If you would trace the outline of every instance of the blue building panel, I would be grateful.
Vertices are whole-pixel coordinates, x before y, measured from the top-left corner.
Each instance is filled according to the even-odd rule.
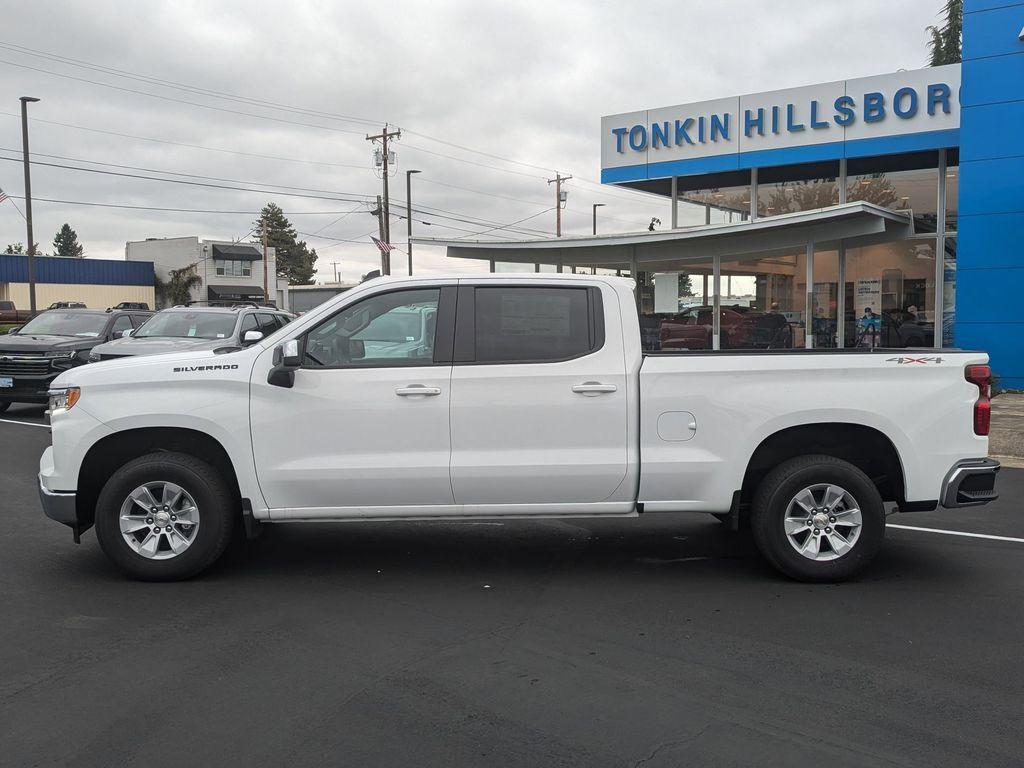
[[[987,10],[975,10],[975,3],[966,0],[963,27],[963,58],[965,63],[980,58],[1015,54],[1020,52],[1021,44],[1018,36],[1024,25],[1024,3],[1007,1],[1000,7]]]
[[[1011,214],[984,214],[960,217],[958,225],[958,268],[965,269],[984,267],[999,268],[1024,266],[1024,251],[1020,244],[1020,237],[1024,230],[1024,212]]]
[[[1020,286],[1024,284],[1024,258],[1021,254],[1020,236],[1024,210],[1024,150],[1020,136],[1024,110],[1021,100],[1021,74],[1024,70],[1024,41],[1018,38],[1024,28],[1024,2],[1005,0],[997,8],[990,0],[966,0],[964,22],[964,61],[962,65],[962,90],[968,101],[961,114],[961,154],[959,200],[959,231],[955,339],[958,346],[987,350],[1002,387],[1024,389],[1024,305],[1019,301]]]
[[[152,286],[154,282],[154,268],[152,262],[62,258],[36,256],[36,278],[38,283],[59,284],[125,285]],[[28,282],[28,257],[24,255],[6,255],[0,255],[0,282]]]
[[[1024,58],[1017,56],[983,58],[970,63],[975,74],[962,84],[960,95],[962,109],[988,104],[995,104],[1010,101],[1024,101]]]

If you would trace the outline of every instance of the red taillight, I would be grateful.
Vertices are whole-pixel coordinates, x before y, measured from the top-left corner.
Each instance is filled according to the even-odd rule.
[[[974,407],[974,431],[976,435],[987,436],[990,430],[991,412],[990,396],[991,392],[991,368],[987,365],[972,365],[965,368],[965,378],[979,388],[979,397]]]

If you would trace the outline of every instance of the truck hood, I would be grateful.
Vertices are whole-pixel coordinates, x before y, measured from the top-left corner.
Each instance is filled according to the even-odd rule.
[[[74,337],[51,335],[31,335],[8,334],[0,336],[0,355],[9,354],[40,354],[46,352],[70,352],[94,348],[100,339],[93,337]]]
[[[183,352],[190,352],[211,351],[223,348],[234,348],[238,345],[231,339],[199,339],[155,337],[134,338],[129,337],[119,339],[99,345],[92,350],[97,354],[104,354],[124,356],[149,355]]]
[[[221,377],[234,380],[243,372],[246,378],[256,356],[264,350],[258,344],[247,348],[220,354],[207,350],[161,354],[128,356],[92,363],[74,368],[58,376],[53,386],[75,386],[136,384],[143,381],[158,381],[166,385],[194,374],[208,381]]]

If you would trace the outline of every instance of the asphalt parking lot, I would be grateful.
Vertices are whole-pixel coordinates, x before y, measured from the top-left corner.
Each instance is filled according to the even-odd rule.
[[[749,541],[704,516],[659,516],[617,521],[304,525],[270,528],[259,541],[237,546],[204,577],[180,585],[127,582],[104,559],[91,532],[76,547],[68,530],[42,517],[34,487],[38,456],[50,440],[40,408],[13,407],[0,422],[0,765],[149,766],[212,765],[511,766],[795,766],[818,762],[832,766],[1019,766],[1023,761],[1024,541],[983,539],[891,528],[883,552],[862,580],[839,585],[808,586],[782,579],[760,560]],[[1024,469],[1003,469],[998,502],[983,509],[900,515],[890,523],[1024,539]]]

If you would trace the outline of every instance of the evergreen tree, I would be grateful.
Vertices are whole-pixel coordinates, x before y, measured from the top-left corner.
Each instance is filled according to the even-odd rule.
[[[267,246],[275,248],[277,277],[286,278],[290,285],[312,284],[315,273],[316,251],[307,247],[306,242],[297,240],[297,233],[279,206],[271,202],[262,209],[260,217],[254,224],[254,231],[259,234],[265,221],[267,229]]]
[[[83,258],[83,246],[79,243],[76,231],[70,227],[69,223],[64,223],[58,232],[57,232],[53,241],[54,255],[59,257],[72,258]]]
[[[928,26],[927,30],[932,37],[929,43],[930,55],[929,66],[939,66],[961,62],[961,48],[963,0],[946,0],[941,13],[944,18],[944,22],[941,27]]]
[[[8,255],[19,254],[23,254],[27,253],[22,242],[17,242],[19,243],[8,244],[4,253]],[[39,246],[37,242],[35,245],[35,254],[40,256]]]

